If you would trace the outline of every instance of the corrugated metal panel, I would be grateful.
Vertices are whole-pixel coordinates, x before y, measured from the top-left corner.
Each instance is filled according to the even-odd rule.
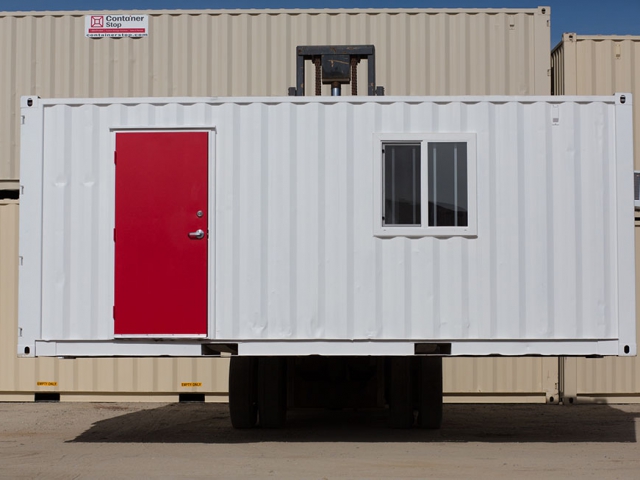
[[[426,95],[549,94],[549,7],[534,9],[512,10],[343,10],[201,11],[149,12],[150,37],[140,39],[85,39],[83,12],[61,13],[0,13],[0,117],[0,179],[17,179],[19,175],[18,157],[19,96],[36,95],[45,98],[70,97],[213,96],[259,96],[286,95],[287,87],[295,85],[295,46],[309,44],[374,44],[376,48],[377,83],[386,87],[387,95]],[[360,68],[359,91],[366,91],[365,61]]]
[[[565,95],[607,95],[617,92],[629,92],[637,96],[634,106],[634,152],[636,169],[640,169],[640,101],[637,100],[640,95],[640,36],[583,36],[572,33],[563,34],[562,42],[556,55],[564,68],[559,69],[559,73],[562,77],[557,80],[562,83]]]
[[[8,201],[0,201],[0,391],[13,391],[12,385],[19,376],[16,354],[18,289],[18,206],[17,202]]]
[[[585,396],[611,396],[635,394],[640,396],[640,357],[624,358],[609,357],[600,359],[592,358],[578,358],[576,367],[577,379],[577,394]],[[636,272],[640,272],[640,224],[636,224]],[[636,281],[636,292],[637,312],[640,312],[640,282]],[[640,338],[640,333],[637,329],[638,340]]]
[[[444,390],[449,397],[461,401],[468,396],[474,398],[492,396],[491,401],[500,401],[495,395],[501,395],[507,398],[518,396],[531,396],[530,401],[548,401],[552,403],[558,402],[557,391],[558,363],[556,357],[540,358],[528,358],[445,358],[443,362],[443,372]]]
[[[640,88],[640,36],[585,36],[568,33],[563,35],[561,44],[554,50],[552,61],[554,65],[554,85],[558,85],[557,92],[572,95],[601,95],[616,92],[629,92],[635,95],[634,114],[634,153],[636,169],[640,168]],[[629,401],[629,395],[640,395],[640,357],[629,358],[577,359],[577,366],[572,366],[570,371],[577,372],[577,394],[582,396],[605,397],[615,401],[616,396],[626,395],[625,400]],[[636,272],[640,271],[638,260],[640,240],[636,223]],[[640,293],[638,281],[636,287],[636,299]]]
[[[584,104],[567,103],[559,106],[560,125],[552,125],[551,105],[544,102],[522,103],[406,103],[398,101],[390,105],[307,105],[292,112],[289,106],[224,106],[225,112],[211,114],[218,132],[216,248],[216,334],[222,338],[404,339],[610,338],[617,337],[616,248],[611,233],[616,230],[612,208],[616,201],[613,166],[615,131],[603,125],[614,126],[613,107],[599,102]],[[378,239],[371,237],[374,189],[371,135],[375,132],[458,132],[478,132],[478,224],[483,226],[477,238]],[[298,205],[294,216],[280,215],[291,205]],[[566,161],[567,152],[575,152],[571,162]],[[255,142],[240,141],[251,134]],[[188,119],[187,108],[179,117]]]
[[[565,72],[565,66],[564,62],[565,58],[563,44],[562,42],[551,51],[551,81],[552,95],[565,95],[565,84],[564,80]]]
[[[618,273],[625,270],[618,241],[627,233],[616,226],[618,210],[632,206],[632,197],[618,195],[619,172],[623,165],[616,155],[615,108],[614,96],[591,101],[567,101],[555,105],[545,99],[508,101],[504,98],[432,101],[391,98],[386,102],[309,101],[294,103],[288,100],[248,103],[246,99],[224,103],[153,103],[66,105],[44,103],[44,133],[26,117],[25,138],[43,138],[42,333],[44,340],[105,339],[113,335],[113,192],[112,129],[144,125],[157,128],[216,127],[214,249],[215,337],[222,340],[255,339],[380,339],[507,340],[618,339],[620,325],[634,315],[619,302]],[[472,132],[477,135],[477,237],[462,236],[382,239],[374,236],[376,159],[372,157],[373,133]],[[22,219],[39,218],[39,212],[29,210]],[[40,300],[36,295],[23,297],[29,305]]]

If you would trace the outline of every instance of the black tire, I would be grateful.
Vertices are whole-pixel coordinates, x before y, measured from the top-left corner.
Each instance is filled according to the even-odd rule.
[[[419,391],[418,426],[425,429],[438,429],[441,427],[443,412],[443,386],[442,363],[442,357],[421,357],[420,368],[419,383],[418,387]]]
[[[411,357],[391,357],[389,363],[389,396],[388,400],[389,406],[389,424],[391,428],[403,429],[412,428],[414,421],[411,381]]]
[[[237,429],[245,429],[252,428],[256,425],[258,412],[257,403],[257,362],[255,357],[245,357],[233,356],[230,360],[229,383],[229,407],[232,426]]]
[[[258,402],[259,422],[261,427],[266,428],[281,428],[284,424],[286,419],[287,401],[286,374],[286,362],[284,358],[278,357],[260,357],[258,364]]]

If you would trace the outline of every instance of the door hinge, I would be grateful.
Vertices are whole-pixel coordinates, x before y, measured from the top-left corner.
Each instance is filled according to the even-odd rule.
[[[114,227],[113,232],[113,241],[116,242],[116,230]]]
[[[113,316],[112,314],[114,321],[115,319],[115,306],[113,306]]]
[[[117,165],[117,151],[114,151],[114,164]]]

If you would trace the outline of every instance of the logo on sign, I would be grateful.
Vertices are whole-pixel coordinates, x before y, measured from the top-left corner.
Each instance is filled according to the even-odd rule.
[[[119,14],[115,15],[111,14],[103,15],[85,15],[85,36],[94,38],[107,37],[144,37],[148,36],[148,15],[143,15]]]

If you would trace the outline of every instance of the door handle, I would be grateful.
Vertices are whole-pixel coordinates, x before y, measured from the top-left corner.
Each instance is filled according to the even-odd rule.
[[[190,232],[188,235],[190,239],[203,239],[205,235],[205,232],[201,229],[199,229],[194,232]]]

